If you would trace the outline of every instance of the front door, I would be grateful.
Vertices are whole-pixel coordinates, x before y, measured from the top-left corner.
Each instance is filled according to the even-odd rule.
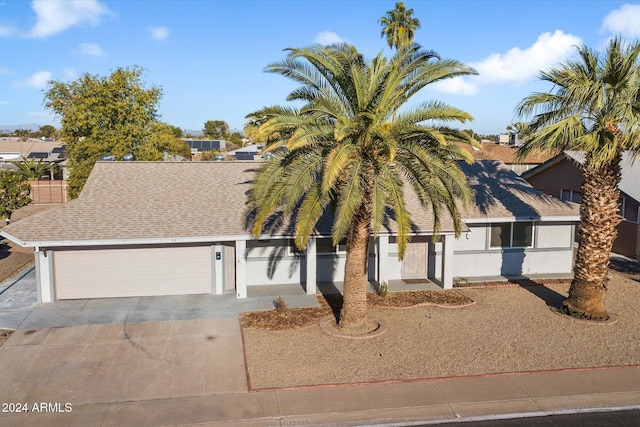
[[[407,245],[402,263],[402,269],[401,273],[403,278],[426,278],[427,274],[427,236],[415,236]]]

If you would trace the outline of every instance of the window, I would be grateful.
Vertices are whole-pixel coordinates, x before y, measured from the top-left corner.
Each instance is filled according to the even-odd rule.
[[[625,197],[621,197],[620,206],[620,215],[622,216],[623,220],[634,223],[638,223],[640,220],[640,205],[638,205],[631,200]]]
[[[514,223],[496,223],[491,225],[490,247],[495,248],[500,247],[504,248],[521,247],[533,247],[533,222],[516,222]]]
[[[346,239],[339,242],[338,246],[333,246],[332,239],[330,238],[320,238],[322,239],[317,239],[316,244],[316,250],[318,254],[346,253]]]
[[[581,203],[581,193],[578,191],[564,189],[560,189],[560,199],[564,201],[569,201],[577,203]]]
[[[288,250],[287,254],[290,256],[297,256],[304,255],[305,251],[298,249],[293,239],[288,240]]]

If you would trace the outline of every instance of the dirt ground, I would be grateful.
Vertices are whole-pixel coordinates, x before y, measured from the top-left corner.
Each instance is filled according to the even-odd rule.
[[[373,339],[357,340],[326,335],[316,324],[303,328],[272,331],[243,327],[247,365],[252,389],[430,378],[496,373],[630,365],[640,365],[640,272],[635,272],[635,263],[613,263],[606,302],[609,312],[617,316],[617,322],[612,324],[586,322],[559,315],[552,311],[567,295],[570,283],[555,283],[521,286],[517,285],[461,289],[455,290],[476,302],[472,305],[456,308],[425,306],[403,309],[373,307],[369,309],[370,316],[385,323],[389,329],[382,335]]]

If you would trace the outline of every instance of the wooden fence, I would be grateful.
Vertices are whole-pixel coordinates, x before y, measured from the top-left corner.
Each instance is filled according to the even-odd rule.
[[[54,204],[65,203],[67,200],[66,185],[66,181],[58,180],[40,180],[38,181],[29,181],[31,188],[31,197],[34,204]]]

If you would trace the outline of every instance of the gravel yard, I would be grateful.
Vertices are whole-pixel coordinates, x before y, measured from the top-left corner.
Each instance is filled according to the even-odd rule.
[[[607,309],[620,317],[615,324],[596,324],[570,319],[553,313],[549,307],[558,305],[567,294],[569,285],[553,283],[543,286],[503,286],[457,290],[477,303],[463,308],[447,308],[423,306],[408,309],[370,308],[370,316],[387,324],[388,332],[376,338],[364,340],[345,339],[327,335],[316,325],[300,329],[273,331],[243,328],[248,371],[253,389],[294,386],[412,379],[496,373],[640,364],[640,275],[612,271],[607,298]]]

